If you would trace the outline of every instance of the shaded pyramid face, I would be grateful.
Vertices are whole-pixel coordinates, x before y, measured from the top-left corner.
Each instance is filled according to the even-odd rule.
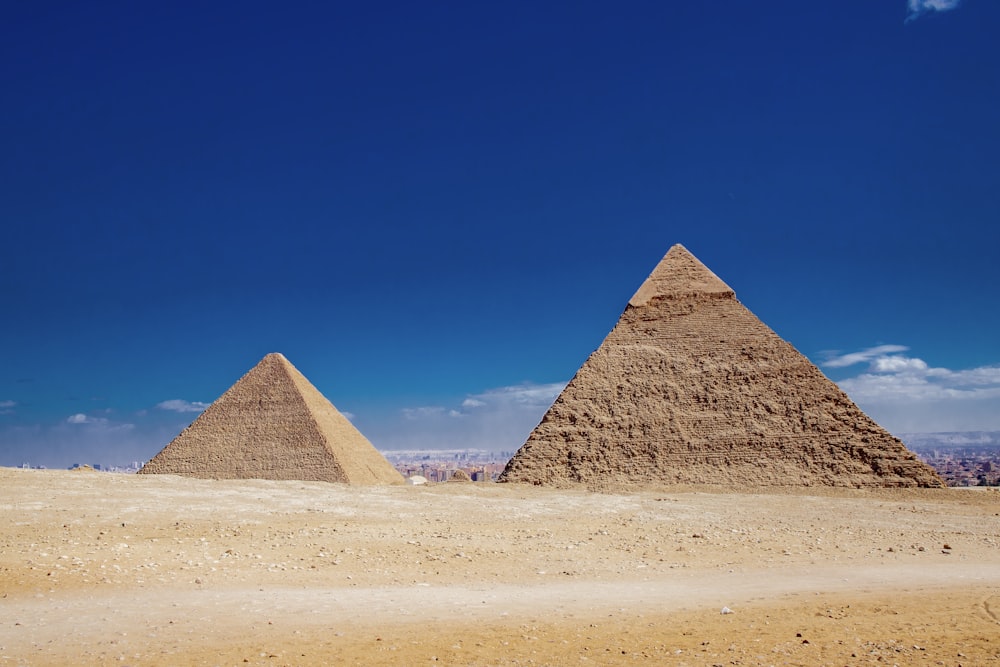
[[[138,472],[149,474],[175,474],[202,478],[295,480],[337,482],[356,484],[394,484],[403,482],[403,478],[355,427],[281,354],[273,353],[266,356],[204,411],[198,418]]]
[[[815,366],[738,302],[732,289],[680,245],[674,245],[634,295],[613,330],[586,361],[503,471],[500,481],[557,486],[584,485],[593,489],[622,489],[673,484],[716,484],[742,486],[807,485],[862,487],[944,486],[937,474],[864,413]]]

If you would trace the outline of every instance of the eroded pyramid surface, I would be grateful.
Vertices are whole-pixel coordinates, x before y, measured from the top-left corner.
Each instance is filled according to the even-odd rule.
[[[735,292],[681,245],[673,246],[634,295],[611,333],[586,361],[503,471],[500,481],[557,486],[583,485],[597,490],[683,484],[880,487],[944,486],[934,471],[862,411],[810,361],[771,330],[736,299]]]
[[[266,356],[212,404],[191,424],[138,472],[149,474],[176,474],[202,478],[295,480],[337,482],[356,484],[403,484],[403,478],[357,429],[281,354],[273,353]]]

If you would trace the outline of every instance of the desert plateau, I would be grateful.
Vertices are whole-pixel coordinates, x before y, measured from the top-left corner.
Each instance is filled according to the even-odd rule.
[[[184,477],[2,468],[0,477],[0,665],[788,665],[979,665],[1000,663],[1000,493],[986,489],[890,489],[670,487],[629,493],[598,493],[512,484],[456,483],[359,487],[321,482],[192,479]]]

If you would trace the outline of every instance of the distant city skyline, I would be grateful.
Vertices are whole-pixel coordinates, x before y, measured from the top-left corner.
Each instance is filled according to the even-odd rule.
[[[174,4],[12,7],[0,27],[6,143],[0,158],[4,241],[0,246],[0,465],[148,460],[267,352],[283,352],[380,450],[471,447],[517,449],[560,390],[611,329],[629,297],[672,244],[681,242],[734,289],[741,302],[830,376],[871,416],[893,433],[1000,430],[1000,315],[995,250],[999,246],[1000,96],[1000,3],[945,0],[847,0],[836,4],[778,0],[717,8],[705,3],[576,4],[320,5],[275,10],[220,2],[197,10]]]
[[[921,459],[932,466],[948,486],[1000,486],[1000,432],[971,432],[936,434],[913,434],[904,441]],[[382,452],[393,467],[406,478],[416,478],[415,483],[451,481],[457,471],[461,470],[469,474],[469,481],[485,483],[495,482],[504,469],[513,452],[491,452],[471,448],[470,450],[390,450]],[[137,472],[144,462],[133,461],[125,465],[101,463],[73,463],[71,469],[90,467],[99,472],[131,474]],[[26,461],[21,467],[33,467]]]

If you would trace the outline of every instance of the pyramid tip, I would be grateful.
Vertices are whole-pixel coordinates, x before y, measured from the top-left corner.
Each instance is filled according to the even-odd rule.
[[[267,354],[258,362],[257,366],[271,366],[276,365],[282,367],[292,366],[291,362],[280,352],[272,352]]]
[[[673,244],[664,257],[665,260],[668,257],[677,258],[682,257],[691,259],[700,264],[701,263],[687,247],[680,243]]]
[[[711,293],[732,294],[732,289],[727,285],[681,244],[677,243],[671,247],[629,302],[633,306],[642,306],[656,297]]]

